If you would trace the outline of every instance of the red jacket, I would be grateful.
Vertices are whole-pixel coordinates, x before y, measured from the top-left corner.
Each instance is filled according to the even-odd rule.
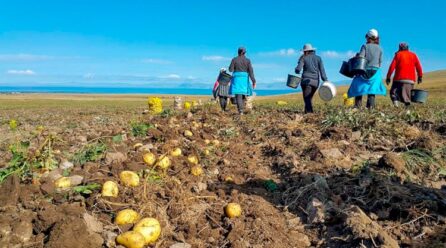
[[[395,70],[395,74],[393,79],[394,81],[405,80],[410,80],[414,82],[416,81],[416,72],[418,77],[422,77],[423,73],[422,72],[422,68],[418,58],[416,54],[406,50],[407,51],[400,51],[396,53],[390,66],[387,74],[387,78],[390,79]]]

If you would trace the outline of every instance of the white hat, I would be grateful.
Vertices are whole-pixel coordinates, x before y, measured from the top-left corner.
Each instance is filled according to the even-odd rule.
[[[367,32],[366,37],[373,38],[378,38],[379,35],[377,30],[375,29],[371,29]]]
[[[314,51],[317,49],[315,48],[310,44],[308,43],[304,45],[302,50],[303,52],[310,51]]]

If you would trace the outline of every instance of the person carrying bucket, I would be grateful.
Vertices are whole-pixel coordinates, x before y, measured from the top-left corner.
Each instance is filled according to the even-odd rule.
[[[305,113],[313,113],[312,99],[315,93],[319,86],[320,78],[324,81],[328,81],[323,63],[321,57],[316,55],[316,49],[310,44],[305,44],[302,49],[303,55],[299,59],[297,67],[295,69],[295,73],[299,75],[302,70],[302,76],[301,85],[303,97],[305,105]]]
[[[379,44],[379,37],[377,29],[370,29],[366,35],[366,43],[361,48],[359,53],[357,56],[365,59],[366,61],[364,74],[355,76],[348,92],[348,97],[355,97],[355,108],[362,108],[362,99],[363,95],[368,95],[366,107],[372,110],[375,106],[375,95],[386,95],[386,89],[382,82],[380,69],[382,62],[382,50]]]
[[[221,67],[219,75],[214,85],[213,92],[214,98],[219,100],[220,106],[223,111],[226,111],[227,106],[228,102],[229,94],[230,81],[231,79],[230,75],[226,73],[226,69]]]
[[[410,106],[411,100],[411,92],[414,87],[415,81],[417,79],[418,84],[422,83],[422,78],[423,74],[421,65],[419,60],[416,54],[409,51],[409,47],[407,43],[403,42],[399,44],[399,51],[395,53],[395,55],[387,73],[386,82],[389,85],[391,81],[391,76],[395,70],[395,74],[393,80],[392,86],[390,92],[390,96],[394,106],[398,107],[398,102],[403,102],[406,107]]]
[[[252,89],[256,87],[256,82],[251,62],[245,55],[247,50],[243,47],[238,48],[238,56],[232,59],[229,67],[229,71],[233,72],[231,86],[230,84],[229,94],[235,96],[237,106],[239,114],[243,116],[244,108],[244,98],[248,97],[252,95]],[[249,80],[250,78],[252,82],[252,88]]]

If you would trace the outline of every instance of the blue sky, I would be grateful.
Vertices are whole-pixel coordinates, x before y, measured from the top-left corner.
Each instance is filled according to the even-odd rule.
[[[325,63],[329,79],[333,81],[346,80],[338,72],[341,62],[357,51],[364,42],[364,36],[368,29],[375,28],[380,32],[386,71],[400,40],[409,42],[410,48],[418,54],[426,71],[446,69],[446,20],[444,16],[446,1],[440,0],[424,1],[337,1],[325,0],[303,1],[251,1],[247,0],[205,1],[147,1],[80,0],[74,1],[47,0],[33,1],[16,0],[12,1],[0,0],[0,86],[15,85],[49,86],[56,85],[145,87],[211,87],[220,67],[228,67],[231,57],[235,56],[239,45],[247,46],[247,55],[252,60],[259,88],[285,88],[284,83],[287,74],[292,72],[304,43],[310,42],[317,48]]]

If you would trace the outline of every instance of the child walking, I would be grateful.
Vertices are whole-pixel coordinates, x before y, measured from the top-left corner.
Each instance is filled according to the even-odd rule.
[[[221,67],[219,75],[214,85],[213,92],[214,98],[216,99],[218,98],[222,111],[226,111],[229,95],[230,79],[230,75],[226,73],[226,69]]]

